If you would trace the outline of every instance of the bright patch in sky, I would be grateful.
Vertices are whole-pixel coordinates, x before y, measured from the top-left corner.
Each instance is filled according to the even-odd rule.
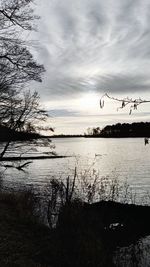
[[[83,111],[84,112],[89,112],[89,113],[94,111],[94,110],[98,108],[98,98],[99,98],[97,94],[93,93],[86,93],[88,94],[84,94],[80,99],[79,97],[78,104],[79,110]]]
[[[34,86],[40,93],[42,101],[45,106],[53,114],[53,118],[59,118],[60,124],[57,123],[56,131],[61,132],[80,132],[84,132],[89,125],[98,126],[102,123],[105,124],[125,121],[150,120],[149,112],[150,108],[142,106],[136,114],[129,118],[127,110],[116,112],[117,104],[108,102],[104,110],[99,110],[99,99],[105,92],[115,97],[138,97],[150,99],[150,77],[149,73],[150,65],[150,0],[91,0],[62,0],[47,0],[43,1],[37,0],[36,8],[37,12],[41,17],[38,24],[38,31],[33,35],[38,42],[35,53],[37,60],[44,64],[46,71],[42,84]],[[88,119],[84,118],[88,115]],[[95,115],[97,119],[93,119]],[[125,113],[127,117],[122,114]],[[112,118],[113,113],[115,117]]]

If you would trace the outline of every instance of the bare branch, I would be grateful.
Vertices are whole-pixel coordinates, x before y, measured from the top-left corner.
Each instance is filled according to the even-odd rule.
[[[1,0],[0,7],[0,20],[3,22],[4,26],[10,27],[17,26],[22,29],[25,30],[29,30],[27,31],[33,30],[34,26],[30,23],[36,19],[38,19],[38,16],[33,15],[33,10],[30,6],[31,3],[33,3],[33,0]]]
[[[100,100],[100,108],[103,108],[104,106],[105,100],[106,98],[119,102],[121,102],[121,106],[117,108],[117,110],[125,108],[128,104],[129,106],[129,114],[131,115],[133,110],[137,110],[138,106],[145,103],[150,103],[150,100],[144,100],[140,98],[134,99],[128,97],[120,99],[118,98],[112,97],[106,93],[106,94],[103,95]]]
[[[29,161],[25,163],[16,167],[18,170],[24,170],[22,169],[28,166],[28,165],[32,163],[32,161]]]
[[[18,170],[24,171],[24,168],[27,167],[29,167],[27,166],[33,162],[31,161],[29,161],[25,163],[24,164],[15,166],[14,164],[4,164],[3,167],[7,168],[5,169],[10,168],[16,168]]]
[[[35,133],[40,122],[46,120],[48,116],[47,112],[39,105],[39,97],[36,92],[32,93],[29,91],[23,91],[24,86],[31,81],[35,81],[42,82],[41,78],[44,71],[43,65],[36,63],[29,49],[29,42],[24,41],[25,33],[34,29],[34,22],[39,16],[34,15],[33,4],[33,0],[0,0],[0,126],[8,129],[9,134],[8,135],[7,141],[0,155],[0,161],[8,149],[12,139],[13,134],[24,132],[29,133],[27,134]],[[53,130],[50,126],[48,130]]]

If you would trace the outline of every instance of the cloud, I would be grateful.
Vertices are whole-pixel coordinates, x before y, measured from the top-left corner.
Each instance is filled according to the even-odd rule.
[[[128,0],[124,1],[118,0],[75,0],[65,0],[61,1],[55,0],[46,0],[44,1],[39,1],[37,5],[37,12],[41,17],[38,27],[39,29],[35,36],[39,43],[37,55],[38,60],[45,65],[46,72],[43,84],[39,86],[39,90],[43,98],[51,97],[52,99],[57,97],[64,98],[78,95],[79,93],[93,91],[102,93],[106,90],[113,93],[123,93],[148,92],[150,84],[149,74],[150,60],[150,27],[150,0]]]
[[[87,128],[90,127],[95,127],[99,126],[101,128],[109,124],[110,125],[120,122],[122,123],[126,122],[127,123],[146,121],[150,120],[150,113],[146,112],[148,113],[140,113],[139,116],[135,114],[135,116],[130,116],[126,113],[118,115],[119,114],[112,114],[102,115],[101,117],[97,115],[90,116],[86,116],[86,115],[78,117],[74,116],[67,117],[65,116],[53,118],[55,119],[50,121],[55,129],[55,134],[62,134],[60,133],[69,134],[82,134],[85,132],[87,132]]]
[[[114,93],[121,93],[128,94],[132,92],[136,92],[140,93],[142,91],[148,92],[150,88],[150,78],[148,75],[134,74],[123,74],[119,73],[117,74],[109,74],[105,76],[101,77],[100,76],[98,81],[97,82],[97,86],[95,87],[98,91],[100,87],[102,91],[103,89],[103,92]]]
[[[49,110],[48,112],[50,116],[51,117],[55,117],[53,118],[60,117],[77,117],[81,115],[76,111],[72,111],[65,109],[55,109],[53,110]]]

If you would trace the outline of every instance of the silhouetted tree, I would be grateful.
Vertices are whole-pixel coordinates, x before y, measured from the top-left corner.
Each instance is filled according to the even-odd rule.
[[[8,128],[12,130],[14,130],[18,132],[22,131],[29,132],[35,132],[36,130],[36,125],[40,129],[39,122],[41,121],[45,121],[48,116],[47,112],[44,110],[40,108],[39,100],[39,96],[35,91],[32,95],[30,91],[25,92],[23,95],[18,94],[14,91],[9,91],[8,95],[7,95],[6,99],[3,99],[2,103],[0,103],[2,107],[0,110],[0,125],[6,126]],[[4,155],[12,139],[12,137],[10,133],[9,139],[5,146],[0,155],[1,159]],[[48,129],[52,131],[52,128]]]
[[[43,66],[36,63],[33,57],[28,48],[30,44],[23,40],[26,38],[25,33],[34,29],[33,21],[38,18],[38,17],[33,14],[33,10],[30,4],[34,1],[30,0],[0,0],[0,75],[0,91],[5,90],[11,87],[15,89],[19,88],[28,82],[33,80],[41,82],[41,75],[44,70]]]
[[[33,4],[33,0],[0,0],[0,125],[5,126],[12,130],[19,131],[25,131],[32,132],[36,129],[36,125],[42,120],[42,121],[46,119],[48,115],[44,110],[40,108],[39,101],[39,97],[36,92],[32,93],[29,91],[23,91],[24,86],[31,81],[36,81],[41,82],[41,76],[44,71],[43,65],[37,64],[29,50],[29,44],[25,39],[28,32],[35,29],[34,21],[39,18],[33,14],[33,8],[31,8],[31,4]],[[11,141],[11,134],[9,139],[2,151],[0,157],[1,158],[3,157]]]
[[[87,130],[87,134],[91,136],[98,136],[99,135],[101,131],[100,127],[92,127],[94,128],[89,127]],[[86,134],[85,133],[85,135],[86,135]]]

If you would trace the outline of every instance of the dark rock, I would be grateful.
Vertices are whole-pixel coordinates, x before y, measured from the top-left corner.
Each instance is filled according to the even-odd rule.
[[[82,204],[76,203],[63,207],[58,220],[58,227],[62,227],[62,229],[67,229],[67,231],[82,232],[87,232],[91,231],[98,235],[103,236],[105,240],[107,239],[121,243],[129,243],[134,241],[132,240],[137,240],[139,237],[148,235],[150,232],[150,207],[148,206],[137,205],[129,204],[124,204],[111,201],[102,201],[97,203],[89,204],[84,203]]]

